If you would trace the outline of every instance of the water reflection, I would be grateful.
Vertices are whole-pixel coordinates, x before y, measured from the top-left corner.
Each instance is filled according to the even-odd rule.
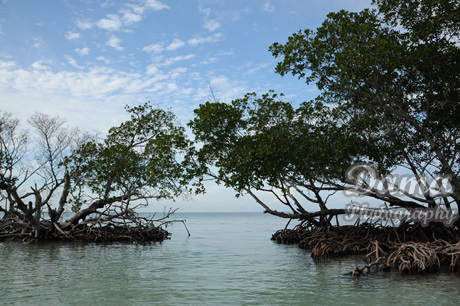
[[[458,275],[447,273],[421,276],[417,275],[401,276],[396,273],[374,274],[355,280],[343,275],[355,266],[357,259],[352,257],[316,262],[304,251],[294,246],[277,245],[269,240],[271,233],[284,226],[284,221],[263,214],[192,214],[184,216],[192,235],[189,239],[181,226],[172,227],[173,239],[160,244],[146,245],[113,244],[109,245],[66,243],[29,244],[15,243],[0,243],[1,272],[0,277],[0,304],[115,304],[119,305],[146,304],[281,304],[289,305],[304,304],[392,304],[396,303],[415,304],[422,303],[459,304],[460,298],[454,293],[458,286]]]

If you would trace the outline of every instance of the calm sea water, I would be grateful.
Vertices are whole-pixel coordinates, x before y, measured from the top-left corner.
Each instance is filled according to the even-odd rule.
[[[237,305],[265,305],[269,304],[300,305],[409,304],[460,305],[460,297],[457,292],[460,287],[460,275],[453,273],[402,276],[397,273],[380,273],[362,277],[356,281],[343,275],[355,266],[359,258],[352,257],[316,262],[311,258],[309,253],[294,246],[277,245],[270,240],[271,234],[276,230],[284,227],[284,220],[258,213],[194,213],[190,214],[177,214],[176,218],[185,218],[192,235],[189,239],[185,230],[180,223],[168,228],[173,234],[172,239],[161,243],[144,246],[124,244],[107,245],[72,243],[23,244],[19,243],[0,243],[0,304],[45,305],[147,305],[151,304],[170,305],[216,305],[220,304]]]

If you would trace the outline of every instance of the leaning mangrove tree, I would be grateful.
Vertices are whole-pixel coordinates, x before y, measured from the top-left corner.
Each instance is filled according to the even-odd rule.
[[[329,209],[328,202],[335,193],[347,191],[388,207],[408,210],[434,208],[446,213],[458,208],[460,203],[460,72],[460,5],[458,1],[411,0],[407,1],[374,0],[375,8],[356,12],[341,11],[329,14],[321,27],[315,30],[306,29],[293,34],[285,43],[275,43],[269,47],[273,55],[280,59],[275,71],[282,76],[290,74],[309,84],[315,84],[320,93],[314,100],[297,104],[286,102],[284,96],[271,92],[260,96],[250,93],[229,103],[207,102],[195,110],[195,119],[189,124],[203,145],[197,153],[203,175],[235,189],[238,195],[249,194],[268,213],[284,218],[301,220],[300,232],[281,232],[273,238],[281,241],[301,242],[318,256],[339,253],[367,252],[374,246],[374,256],[389,251],[399,243],[410,241],[432,242],[443,239],[456,244],[460,238],[457,225],[448,229],[442,223],[428,224],[403,219],[401,228],[372,233],[377,226],[356,226],[358,233],[353,236],[350,230],[337,229],[335,216],[346,214],[346,208]],[[406,188],[393,179],[396,172],[412,176],[416,188]],[[452,256],[452,267],[458,266],[458,244]],[[281,212],[272,208],[273,199],[287,208]],[[377,236],[382,238],[380,246],[373,243]],[[344,205],[351,200],[343,198]]]
[[[149,201],[173,198],[188,192],[189,175],[183,154],[189,145],[182,127],[178,126],[173,112],[154,108],[149,104],[126,108],[130,118],[118,126],[111,128],[103,139],[68,128],[62,119],[37,113],[28,120],[30,126],[27,131],[10,113],[2,112],[0,118],[0,218],[0,239],[58,239],[100,241],[160,241],[168,237],[168,233],[150,218],[144,218],[137,213],[136,209],[147,205]]]

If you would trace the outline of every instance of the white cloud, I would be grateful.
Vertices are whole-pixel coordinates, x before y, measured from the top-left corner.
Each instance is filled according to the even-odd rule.
[[[144,13],[145,9],[145,7],[140,5],[138,5],[128,4],[128,5],[133,12],[134,13],[141,15]]]
[[[212,32],[220,28],[221,27],[221,23],[218,20],[214,19],[209,19],[210,16],[212,11],[211,10],[210,8],[204,8],[200,6],[199,8],[200,14],[201,12],[204,16],[204,23],[203,27],[207,30],[211,32]]]
[[[70,65],[76,68],[80,69],[84,68],[80,66],[75,59],[68,55],[63,56],[65,57],[65,58],[69,64]]]
[[[196,88],[193,92],[193,101],[198,101],[198,103],[202,103],[202,102],[210,99],[209,85],[212,88],[217,99],[222,102],[229,101],[235,99],[244,95],[244,93],[251,91],[245,84],[239,81],[229,79],[226,75],[222,75],[211,77],[210,81],[207,77],[206,81],[202,80],[200,76],[199,78],[203,83],[202,87]]]
[[[82,101],[98,99],[97,105],[103,101],[125,101],[121,105],[132,100],[133,96],[141,100],[151,98],[153,93],[158,97],[163,96],[166,91],[176,90],[180,84],[187,83],[189,79],[186,74],[187,68],[180,67],[164,73],[153,65],[148,66],[144,74],[140,73],[126,72],[106,67],[94,66],[89,69],[54,71],[39,62],[34,63],[30,68],[21,68],[10,62],[0,62],[0,100],[8,92],[14,92],[18,94],[40,96],[44,94],[55,97],[59,96]],[[81,68],[71,56],[66,56],[66,60],[73,66]],[[171,99],[178,99],[167,95]],[[179,76],[182,80],[176,80]],[[66,103],[64,98],[62,103]]]
[[[86,47],[82,48],[76,48],[75,51],[76,52],[81,56],[85,56],[89,54],[90,49]]]
[[[210,58],[206,58],[204,61],[200,62],[200,64],[205,65],[212,64],[217,62],[220,60],[216,57],[208,57]]]
[[[99,28],[104,29],[110,31],[116,31],[120,29],[123,23],[122,22],[118,16],[113,14],[109,14],[105,17],[107,18],[100,19],[96,24]]]
[[[123,106],[127,104],[140,103],[147,101],[162,101],[172,107],[182,122],[187,122],[193,116],[191,109],[200,103],[204,102],[209,94],[208,82],[197,72],[190,72],[184,67],[176,67],[163,72],[158,65],[153,64],[146,67],[144,71],[136,72],[119,70],[95,64],[82,67],[70,55],[65,58],[71,64],[81,69],[68,68],[64,70],[55,70],[57,66],[52,68],[43,61],[37,62],[28,67],[22,67],[10,61],[0,61],[0,101],[16,101],[9,104],[7,109],[15,114],[26,118],[34,112],[45,109],[52,115],[58,115],[69,119],[69,123],[90,131],[94,129],[104,132],[110,127],[118,124],[124,118]],[[249,90],[238,81],[231,80],[224,76],[217,76],[211,79],[211,83],[220,96],[226,99],[237,97]],[[169,59],[168,63],[194,58],[194,54]],[[30,100],[30,95],[34,97],[33,101]],[[106,58],[98,58],[101,62]],[[54,102],[50,109],[50,101]]]
[[[108,40],[106,44],[111,47],[118,51],[120,51],[124,49],[120,44],[122,41],[121,39],[113,35],[108,39]]]
[[[221,27],[221,23],[216,20],[206,20],[204,24],[204,28],[211,32],[216,30],[220,28]]]
[[[166,50],[170,51],[175,50],[184,46],[185,44],[182,40],[178,39],[174,39],[166,48]]]
[[[175,79],[182,75],[184,75],[188,70],[188,68],[184,67],[178,67],[170,71],[169,75],[171,79]]]
[[[188,60],[192,59],[196,57],[195,54],[187,54],[189,55],[179,56],[167,58],[160,64],[163,66],[168,66],[180,61]]]
[[[39,37],[35,37],[34,39],[33,37],[33,41],[32,46],[37,49],[39,49],[43,48],[45,43],[43,39],[44,38]]]
[[[232,49],[228,50],[225,50],[227,51],[222,50],[214,53],[214,55],[219,56],[233,56],[234,54],[234,50]]]
[[[31,67],[36,70],[48,70],[51,69],[47,66],[46,66],[42,64],[46,62],[44,61],[37,61],[33,63],[32,63]]]
[[[166,50],[168,51],[172,51],[183,47],[185,44],[182,40],[178,39],[174,39],[172,42],[165,47],[162,43],[156,43],[145,46],[142,50],[147,53],[152,53],[157,54],[162,52]]]
[[[191,46],[195,46],[199,44],[216,42],[220,40],[222,37],[223,36],[222,33],[216,33],[212,35],[207,37],[196,37],[188,40],[188,42]]]
[[[121,30],[123,26],[130,25],[134,23],[140,22],[143,18],[143,14],[148,10],[161,10],[170,8],[165,4],[156,0],[144,0],[137,4],[129,4],[125,5],[125,8],[119,10],[117,14],[109,14],[104,18],[100,19],[96,24],[98,28],[110,31],[116,31]]]
[[[98,130],[105,133],[108,128],[119,123],[125,115],[122,110],[124,105],[133,101],[133,97],[127,97],[119,96],[115,102],[107,95],[116,91],[120,86],[118,82],[123,76],[111,71],[107,72],[91,71],[84,72],[80,71],[73,72],[69,71],[54,72],[48,69],[43,69],[37,61],[33,67],[4,70],[0,69],[0,101],[15,101],[9,104],[7,110],[24,120],[37,111],[45,111],[51,115],[58,115],[67,119],[71,126],[78,126],[87,131]],[[112,77],[104,75],[110,73],[116,74]],[[30,96],[35,97],[31,103]],[[49,106],[52,100],[52,107]]]
[[[263,5],[261,9],[261,10],[266,12],[271,13],[275,11],[275,7],[270,1],[266,1]]]
[[[98,56],[96,59],[99,61],[101,61],[105,63],[106,65],[110,64],[110,61],[106,58],[102,56]]]
[[[178,88],[177,84],[173,83],[168,83],[166,86],[167,90],[170,91],[174,91],[178,89]]]
[[[154,10],[158,10],[169,9],[169,6],[165,4],[160,1],[156,0],[144,0],[144,4],[143,2],[144,7],[149,8]]]
[[[65,35],[65,38],[69,40],[74,40],[79,38],[80,36],[81,35],[77,32],[68,31]]]
[[[139,22],[142,20],[142,16],[140,14],[136,14],[131,11],[127,10],[121,10],[122,18],[126,24],[130,24],[134,23]]]
[[[272,64],[270,63],[259,63],[261,64],[251,65],[252,67],[246,70],[248,71],[244,72],[247,74],[251,74],[258,71],[262,69],[264,69],[270,66]]]
[[[210,16],[211,12],[211,9],[209,8],[205,8],[201,6],[199,6],[199,12],[203,14],[204,14],[205,19],[206,19]]]
[[[163,51],[163,46],[160,44],[151,44],[146,46],[142,49],[142,50],[147,53],[158,53],[162,51]]]
[[[148,66],[147,66],[146,70],[146,74],[149,75],[153,75],[157,73],[158,72],[158,68],[154,65],[152,64]]]
[[[133,80],[141,78],[141,75],[132,73],[126,73],[112,69],[100,67],[93,68],[89,70],[65,71],[53,72],[55,71],[41,69],[41,65],[37,62],[32,70],[17,68],[8,70],[0,69],[0,77],[5,81],[0,83],[0,89],[10,88],[14,90],[26,93],[37,89],[44,90],[49,90],[58,94],[69,93],[77,97],[93,96],[94,97],[102,97],[119,89],[121,85],[126,84]],[[78,66],[77,62],[71,56],[65,56],[66,60],[73,66]]]
[[[12,67],[16,66],[16,63],[13,61],[0,61],[0,69],[3,69]]]
[[[230,80],[227,76],[222,75],[213,78],[209,81],[209,85],[215,90],[218,97],[223,100],[221,101],[232,100],[243,95],[247,91],[247,87],[237,81]]]
[[[84,20],[76,20],[75,25],[76,23],[76,26],[82,30],[87,30],[92,28],[93,26],[93,25],[90,21]]]

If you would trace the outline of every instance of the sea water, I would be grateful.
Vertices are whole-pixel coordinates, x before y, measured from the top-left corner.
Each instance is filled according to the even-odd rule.
[[[149,245],[77,243],[31,243],[0,242],[0,305],[41,305],[222,305],[347,305],[378,304],[385,305],[406,304],[459,305],[460,276],[456,273],[441,273],[421,275],[401,275],[397,273],[374,273],[353,279],[345,274],[361,263],[361,256],[336,258],[318,261],[312,259],[310,253],[295,246],[279,245],[270,240],[271,234],[285,226],[286,220],[260,213],[177,213],[175,219],[187,219],[186,224],[191,234],[190,238],[181,222],[167,228],[173,234],[171,240]]]

